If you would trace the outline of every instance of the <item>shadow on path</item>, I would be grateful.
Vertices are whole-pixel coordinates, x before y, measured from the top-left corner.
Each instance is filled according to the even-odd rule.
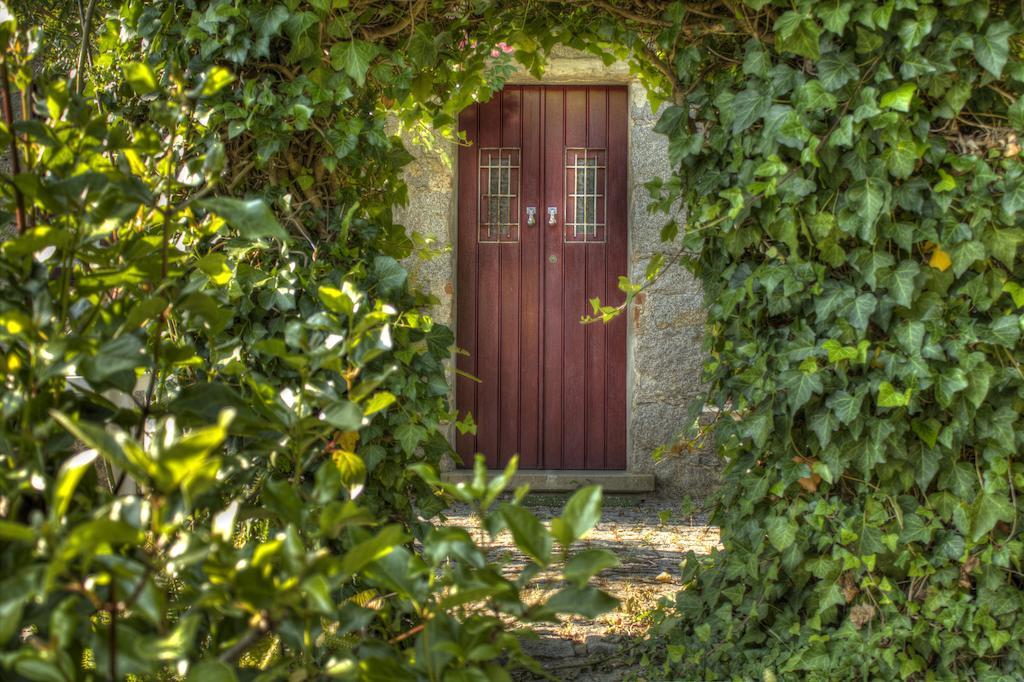
[[[620,680],[628,672],[641,672],[628,664],[632,646],[648,627],[651,614],[660,598],[673,595],[679,588],[680,563],[690,551],[703,556],[719,546],[719,531],[700,516],[681,518],[676,511],[663,523],[658,514],[679,508],[662,500],[608,496],[605,501],[601,522],[577,546],[576,551],[589,547],[609,549],[620,558],[620,566],[601,573],[593,582],[620,600],[620,608],[594,619],[571,616],[561,622],[534,626],[538,639],[525,639],[522,646],[552,674],[561,679],[609,682]],[[505,557],[509,560],[508,573],[514,576],[530,561],[516,549],[506,531],[488,546],[491,558]],[[556,570],[539,575],[524,596],[527,601],[540,600],[562,587]],[[466,509],[456,507],[448,513],[448,524],[477,530],[477,525]],[[555,505],[526,504],[543,521],[548,521],[560,512],[561,499]],[[528,674],[517,679],[532,680],[533,676]]]

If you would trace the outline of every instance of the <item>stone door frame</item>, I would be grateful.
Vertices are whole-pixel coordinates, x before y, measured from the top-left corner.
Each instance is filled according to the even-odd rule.
[[[677,266],[634,302],[627,314],[627,467],[625,471],[591,472],[524,471],[520,480],[535,490],[568,490],[590,482],[603,484],[608,492],[648,492],[657,484],[658,493],[704,498],[717,481],[718,459],[706,450],[690,451],[677,436],[685,422],[688,402],[700,394],[700,375],[704,357],[701,349],[704,315],[701,287],[689,273]],[[651,111],[645,88],[630,74],[628,65],[620,61],[606,66],[599,58],[565,47],[555,47],[540,81],[522,70],[507,80],[507,84],[580,85],[626,85],[628,90],[628,265],[632,279],[641,279],[652,254],[663,251],[659,233],[667,217],[648,213],[649,198],[644,183],[653,178],[669,176],[667,138],[652,131],[661,111]],[[436,320],[455,328],[456,245],[458,212],[456,148],[454,143],[444,154],[409,145],[416,158],[404,174],[409,187],[409,205],[395,217],[398,222],[435,241],[435,247],[449,248],[443,255],[426,261],[415,256],[406,261],[413,284],[434,294],[439,300],[431,312]],[[667,455],[657,462],[650,455],[663,444]],[[454,470],[446,475],[456,480],[466,474]],[[681,223],[686,216],[675,216]]]

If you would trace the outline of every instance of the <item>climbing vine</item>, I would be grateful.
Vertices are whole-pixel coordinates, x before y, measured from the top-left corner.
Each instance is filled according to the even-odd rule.
[[[925,678],[930,675],[981,678],[1016,674],[1022,663],[1021,503],[1024,470],[1018,460],[1024,392],[1021,340],[1024,270],[1017,253],[1024,238],[1021,150],[1018,141],[1024,121],[1021,7],[1014,2],[745,2],[700,15],[673,61],[677,99],[663,113],[657,129],[669,136],[674,175],[653,187],[665,210],[686,203],[686,226],[667,225],[664,237],[682,240],[705,284],[708,311],[708,401],[721,411],[714,433],[728,463],[716,516],[725,550],[704,563],[692,557],[683,569],[687,585],[664,614],[665,670],[688,677]],[[689,17],[662,32],[662,46]]]

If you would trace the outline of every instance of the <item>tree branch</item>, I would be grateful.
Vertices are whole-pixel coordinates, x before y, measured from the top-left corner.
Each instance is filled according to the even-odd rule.
[[[404,18],[394,24],[375,30],[371,29],[367,29],[363,31],[365,37],[369,40],[377,40],[391,36],[400,33],[408,27],[425,6],[427,0],[417,0],[415,4]]]

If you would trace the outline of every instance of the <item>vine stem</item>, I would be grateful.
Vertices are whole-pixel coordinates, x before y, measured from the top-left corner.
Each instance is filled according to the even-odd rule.
[[[75,91],[81,94],[84,82],[83,73],[86,60],[89,55],[89,40],[94,12],[97,0],[90,0],[85,10],[82,20],[82,35],[79,54],[76,65],[75,82]]]
[[[10,134],[9,151],[12,175],[16,176],[21,173],[20,162],[16,140],[13,130],[14,119],[10,91],[10,83],[7,62],[7,58],[0,58],[0,96],[2,103],[4,120]],[[26,228],[25,206],[24,197],[17,185],[12,184],[16,202],[15,213],[15,222],[17,233],[22,235]]]

